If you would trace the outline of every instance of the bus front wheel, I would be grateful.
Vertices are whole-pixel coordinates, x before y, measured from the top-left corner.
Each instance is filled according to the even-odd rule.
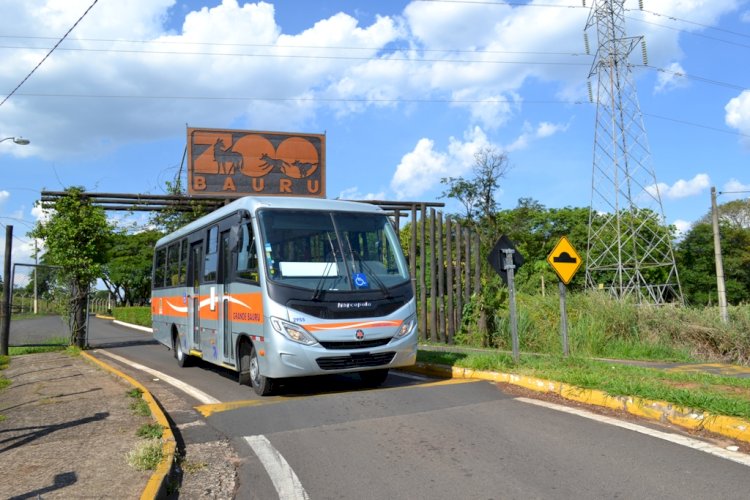
[[[178,335],[175,334],[173,337],[173,351],[179,367],[186,367],[190,365],[190,357],[183,349]]]
[[[378,387],[384,383],[388,375],[389,369],[379,369],[359,372],[359,376],[363,384],[368,387]]]
[[[260,371],[258,356],[255,347],[250,342],[246,341],[240,345],[240,362],[239,383],[246,385],[251,385],[255,393],[261,396],[267,396],[271,394],[273,390],[273,379],[262,375]]]

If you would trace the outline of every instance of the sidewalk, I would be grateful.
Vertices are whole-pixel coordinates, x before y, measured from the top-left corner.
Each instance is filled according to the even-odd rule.
[[[135,433],[143,424],[153,422],[152,417],[136,416],[129,406],[135,400],[126,394],[134,387],[125,380],[109,373],[82,356],[69,356],[63,352],[14,356],[9,367],[1,373],[13,382],[0,392],[0,481],[0,498],[28,499],[45,498],[140,498],[153,474],[136,470],[127,464],[126,455],[142,441]]]

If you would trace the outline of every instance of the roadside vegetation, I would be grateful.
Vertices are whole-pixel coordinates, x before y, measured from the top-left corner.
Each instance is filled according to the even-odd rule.
[[[700,373],[674,372],[577,357],[541,356],[523,355],[517,364],[508,353],[486,352],[443,352],[419,350],[418,361],[422,362],[480,370],[519,374],[566,383],[585,389],[597,389],[613,396],[627,396],[664,401],[690,409],[705,411],[715,414],[750,419],[750,380]]]
[[[113,309],[112,314],[115,319],[123,322],[141,326],[150,327],[152,326],[151,317],[151,309],[147,306],[138,306],[134,307],[117,307]]]
[[[136,431],[136,435],[143,439],[127,454],[126,459],[127,463],[132,467],[138,470],[143,471],[154,470],[162,460],[163,456],[163,452],[162,437],[164,428],[156,422],[148,422],[140,426]],[[132,400],[129,406],[134,415],[141,417],[153,417],[148,404],[143,398],[143,391],[138,388],[134,388],[126,392],[126,396]]]

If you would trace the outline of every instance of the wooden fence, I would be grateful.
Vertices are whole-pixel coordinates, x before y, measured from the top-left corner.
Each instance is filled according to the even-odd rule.
[[[410,226],[410,240],[402,243],[409,263],[413,286],[417,302],[419,339],[425,341],[452,344],[456,333],[460,331],[465,305],[470,302],[472,294],[480,292],[480,275],[481,271],[479,235],[448,216],[444,217],[441,211],[436,211],[444,204],[411,202],[400,203],[392,202],[373,202],[390,212],[394,218],[397,229],[401,229],[401,217],[408,217]]]

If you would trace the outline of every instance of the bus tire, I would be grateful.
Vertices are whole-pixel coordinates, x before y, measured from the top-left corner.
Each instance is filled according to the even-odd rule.
[[[190,357],[183,349],[179,337],[176,332],[173,335],[173,351],[179,367],[185,367],[190,366],[191,362]]]
[[[359,372],[359,376],[363,384],[368,387],[378,387],[384,383],[388,375],[389,369],[380,369],[364,371]]]
[[[239,383],[246,385],[251,385],[255,393],[260,396],[269,396],[273,391],[274,380],[260,374],[257,352],[253,344],[248,341],[243,341],[240,346],[239,353],[240,353],[239,360],[240,367],[239,376]]]

